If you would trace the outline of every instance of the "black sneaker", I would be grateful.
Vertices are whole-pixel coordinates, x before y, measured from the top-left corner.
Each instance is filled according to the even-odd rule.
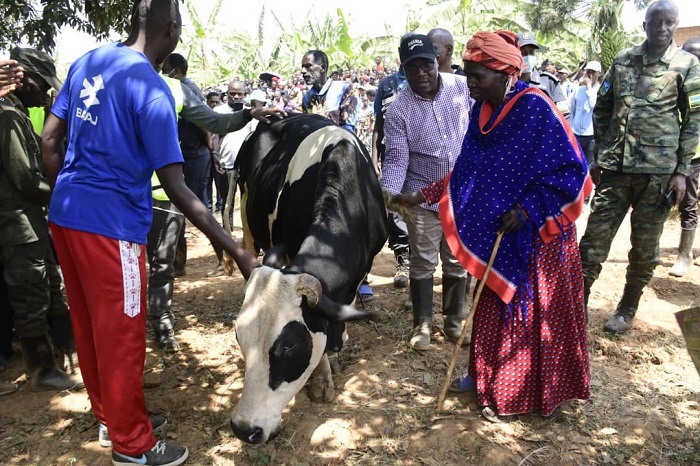
[[[98,434],[98,441],[100,446],[106,448],[111,448],[113,445],[108,433],[108,430],[106,425],[98,423],[99,427]],[[159,415],[149,415],[149,419],[151,423],[153,432],[157,432],[164,426],[167,424],[167,420],[165,416]]]
[[[188,456],[188,450],[186,447],[172,444],[167,444],[163,441],[158,441],[152,449],[138,457],[134,457],[122,454],[112,450],[112,462],[114,466],[146,465],[163,466],[177,466],[183,464],[186,460]]]

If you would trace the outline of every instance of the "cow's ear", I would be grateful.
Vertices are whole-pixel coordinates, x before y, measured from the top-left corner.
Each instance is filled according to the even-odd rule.
[[[322,296],[322,286],[319,280],[309,274],[303,273],[299,275],[297,283],[296,291],[299,296],[305,296],[307,300],[308,307],[315,308],[321,300]]]
[[[323,295],[322,295],[317,307],[319,311],[321,311],[328,320],[339,322],[354,320],[370,319],[372,316],[372,312],[362,311],[352,306],[340,304]]]

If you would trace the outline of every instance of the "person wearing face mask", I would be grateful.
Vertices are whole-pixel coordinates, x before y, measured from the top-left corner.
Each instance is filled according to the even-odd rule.
[[[224,197],[223,220],[224,229],[229,232],[233,232],[233,221],[234,201],[239,173],[236,164],[236,159],[241,146],[248,135],[254,131],[259,121],[252,119],[244,126],[234,131],[221,133],[219,149],[220,165],[225,172],[221,182],[222,196]],[[228,104],[216,108],[217,113],[228,114],[240,111],[247,113],[260,112],[264,110],[276,110],[275,115],[282,116],[285,112],[273,106],[266,109],[267,99],[265,92],[258,89],[250,94],[251,109],[244,109],[245,91],[245,84],[239,80],[232,80],[228,86]]]
[[[175,336],[175,316],[172,311],[172,302],[174,275],[174,263],[178,240],[185,223],[184,214],[170,201],[155,173],[152,180],[153,212],[153,220],[148,235],[147,250],[149,266],[148,299],[149,318],[157,344],[167,352],[179,352],[179,344]],[[214,134],[225,134],[241,130],[254,121],[270,122],[269,116],[282,117],[286,114],[276,108],[245,110],[242,104],[242,93],[240,105],[226,105],[219,105],[216,112],[199,98],[189,86],[176,79],[162,75],[174,97],[177,116],[185,118],[204,130]],[[100,445],[109,446],[108,440],[103,439],[107,435],[100,431]],[[212,243],[220,262],[222,255],[222,249]],[[222,180],[222,191],[227,188],[225,176]],[[225,228],[230,234],[231,228]],[[221,192],[225,200],[226,195]]]
[[[524,72],[521,76],[521,80],[544,91],[555,103],[564,116],[568,119],[570,111],[566,96],[556,76],[546,71],[541,72],[537,70],[536,61],[536,50],[540,49],[540,45],[536,41],[533,34],[530,31],[516,34],[526,69],[532,69],[529,76]]]

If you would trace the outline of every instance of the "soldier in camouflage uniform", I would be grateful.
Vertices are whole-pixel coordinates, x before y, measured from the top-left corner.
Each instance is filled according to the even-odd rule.
[[[60,390],[82,387],[82,382],[59,369],[53,357],[53,346],[50,331],[63,353],[75,353],[68,308],[62,293],[62,282],[50,244],[46,211],[51,193],[44,172],[39,137],[35,132],[28,114],[27,107],[45,107],[48,103],[47,90],[60,86],[52,59],[47,55],[37,50],[14,48],[10,55],[25,69],[20,87],[0,100],[0,261],[3,266],[9,304],[14,312],[14,329],[20,339],[27,372],[33,387]]]
[[[624,292],[614,314],[605,324],[605,331],[622,334],[630,329],[644,288],[653,276],[654,269],[659,262],[659,241],[670,207],[665,201],[668,193],[673,190],[676,203],[685,196],[685,179],[697,146],[700,123],[700,65],[696,57],[678,49],[673,39],[678,23],[678,10],[674,3],[663,0],[652,4],[646,12],[644,24],[647,40],[640,46],[625,50],[617,55],[600,88],[594,114],[594,126],[596,145],[595,160],[590,170],[597,187],[586,231],[580,245],[584,274],[586,306],[592,284],[598,277],[620,224],[631,206],[631,247]]]

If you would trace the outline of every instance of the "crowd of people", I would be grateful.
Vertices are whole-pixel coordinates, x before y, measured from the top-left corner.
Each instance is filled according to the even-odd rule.
[[[659,262],[659,238],[672,205],[680,203],[682,234],[673,276],[684,276],[692,264],[692,245],[697,224],[700,112],[700,36],[689,40],[679,49],[673,39],[680,13],[672,1],[658,0],[649,6],[644,20],[645,42],[620,53],[607,71],[593,56],[572,72],[547,60],[536,68],[539,45],[531,32],[476,32],[461,53],[462,67],[451,63],[456,45],[447,29],[405,34],[399,41],[399,66],[390,69],[379,57],[371,68],[332,71],[326,53],[311,49],[302,58],[299,73],[287,79],[267,70],[256,81],[234,77],[226,86],[201,89],[188,78],[188,60],[174,52],[182,30],[178,2],[171,0],[137,0],[132,11],[130,36],[124,42],[102,46],[73,63],[64,84],[58,80],[52,58],[41,51],[17,47],[0,66],[0,264],[2,268],[0,358],[12,357],[12,337],[17,335],[31,386],[50,390],[86,389],[99,427],[99,445],[112,448],[112,464],[182,465],[189,453],[186,447],[157,440],[153,433],[167,421],[147,413],[141,382],[146,344],[146,321],[163,351],[179,351],[172,306],[174,278],[186,275],[187,247],[184,232],[186,218],[210,239],[218,262],[211,275],[222,274],[224,253],[230,254],[245,279],[259,262],[232,239],[239,148],[256,126],[298,112],[322,114],[362,139],[390,198],[388,213],[389,245],[396,257],[395,287],[409,287],[414,329],[408,343],[414,350],[429,350],[433,333],[434,273],[441,262],[443,329],[446,340],[458,341],[468,312],[475,312],[467,370],[449,386],[453,392],[475,392],[484,417],[498,423],[520,413],[539,412],[548,417],[563,401],[590,398],[587,330],[589,297],[615,234],[631,207],[632,239],[624,294],[604,330],[620,335],[631,330],[643,291]],[[475,310],[469,307],[470,276],[487,286]],[[579,245],[575,222],[590,202],[590,217]],[[358,300],[366,304],[374,295],[367,279],[358,289]],[[18,390],[14,383],[0,381],[0,395]],[[485,264],[500,241],[491,273]],[[75,373],[76,351],[82,380]],[[49,89],[59,92],[50,104]]]

